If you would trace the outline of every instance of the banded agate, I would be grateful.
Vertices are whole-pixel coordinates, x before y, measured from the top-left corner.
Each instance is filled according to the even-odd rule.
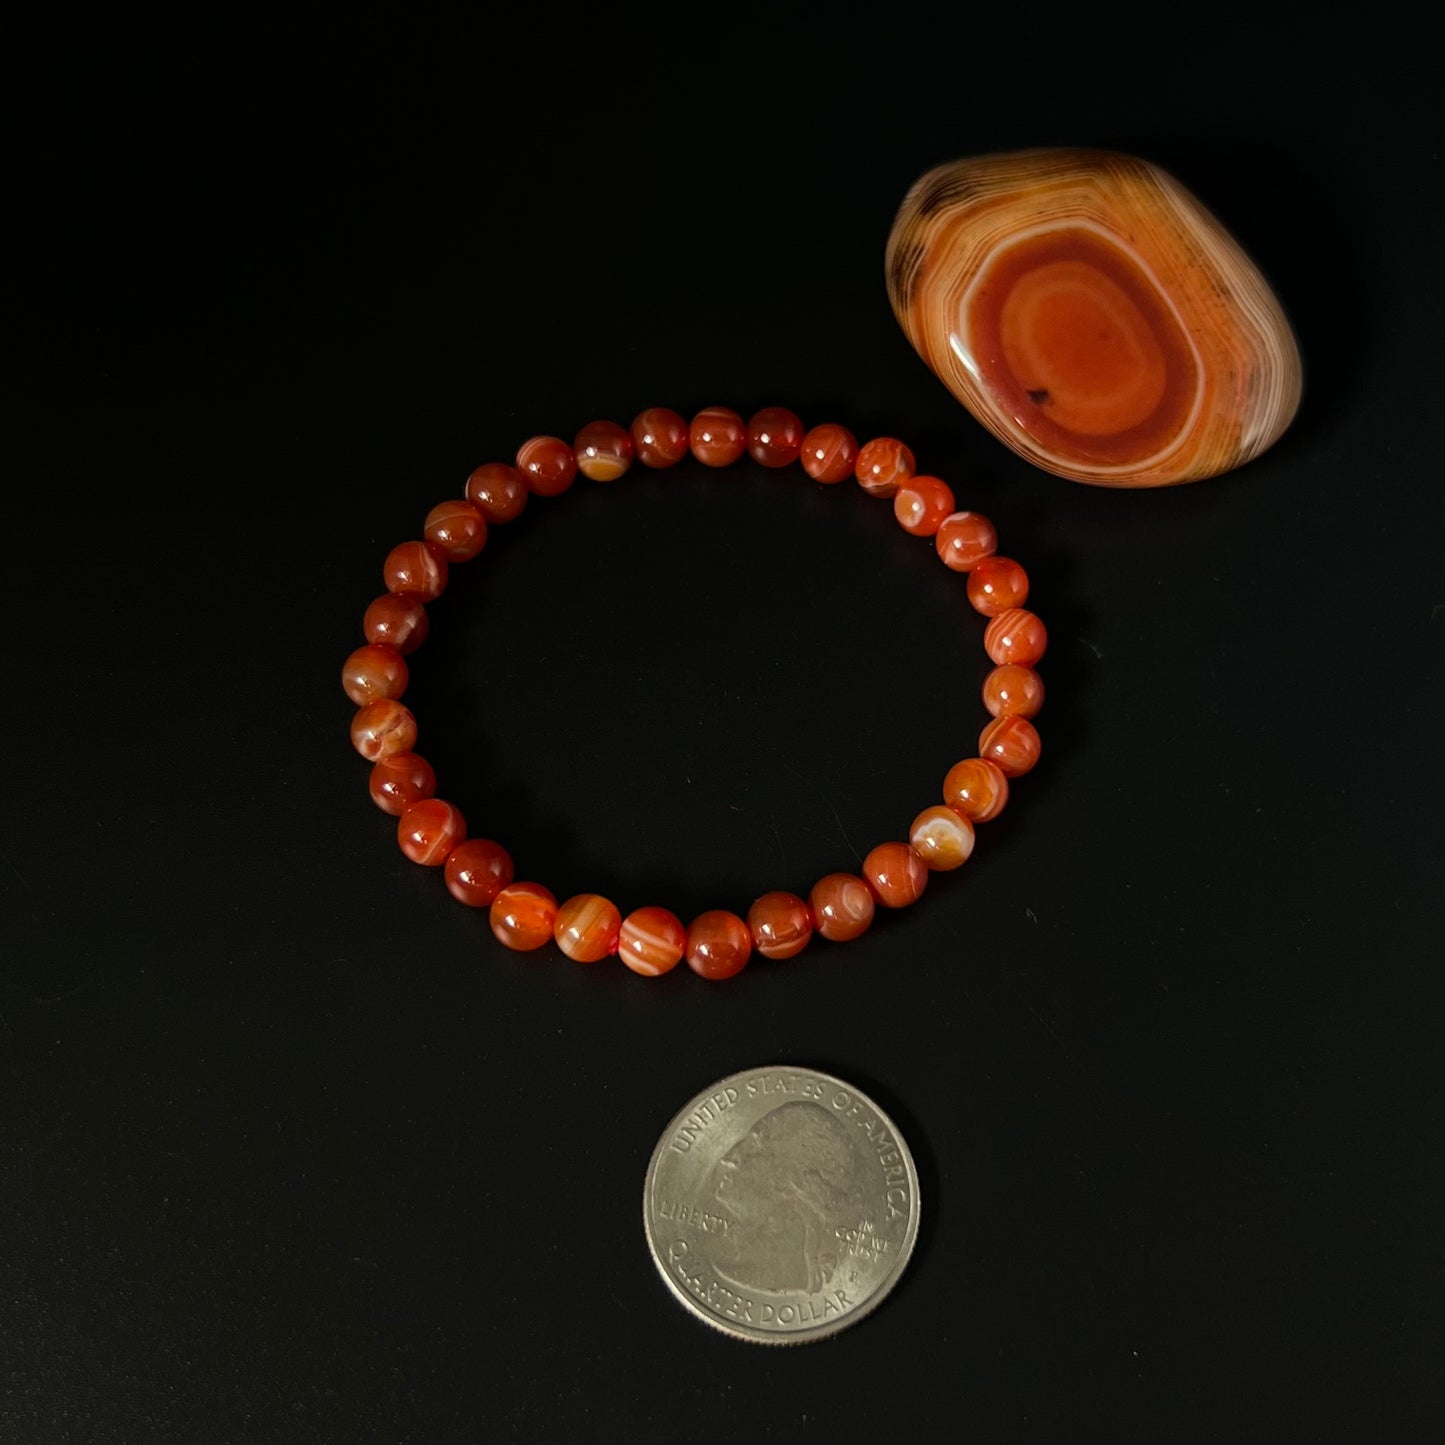
[[[1282,435],[1298,410],[1302,365],[1291,326],[1263,275],[1217,219],[1171,175],[1143,159],[1105,151],[1051,149],[997,154],[952,162],[926,173],[908,191],[891,229],[886,252],[887,286],[896,318],[923,359],[978,421],[1027,460],[1064,478],[1116,488],[1165,486],[1219,475],[1254,459]]]

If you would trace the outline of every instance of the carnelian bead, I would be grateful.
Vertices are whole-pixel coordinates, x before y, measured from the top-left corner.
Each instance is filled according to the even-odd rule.
[[[839,482],[852,475],[858,457],[859,445],[853,433],[841,425],[826,423],[811,429],[803,439],[800,455],[801,465],[808,476],[815,481],[830,484]]]
[[[403,655],[415,651],[425,640],[429,631],[429,618],[421,598],[405,592],[387,592],[370,603],[363,617],[363,632],[369,642],[390,645]]]
[[[994,763],[1007,777],[1016,777],[1028,772],[1037,764],[1041,750],[1041,741],[1038,732],[1026,718],[1016,715],[1005,715],[996,718],[983,729],[979,741],[979,755]]]
[[[799,416],[785,408],[772,406],[761,409],[752,416],[747,425],[747,448],[751,457],[762,466],[775,469],[787,466],[799,457],[804,439],[804,428]]]
[[[1008,664],[994,668],[985,679],[982,688],[982,696],[987,711],[994,717],[1014,715],[1030,719],[1036,715],[1044,702],[1044,684],[1038,673],[1029,668],[1015,664]]]
[[[519,448],[516,457],[516,466],[523,476],[530,491],[541,496],[552,497],[562,494],[572,486],[577,473],[576,458],[568,444],[555,436],[541,435],[527,439]]]
[[[465,837],[465,821],[461,812],[455,805],[434,796],[414,802],[400,817],[397,827],[398,843],[403,853],[414,862],[426,866],[441,866],[447,856]]]
[[[487,539],[487,523],[479,507],[473,502],[461,498],[443,502],[432,508],[425,518],[423,533],[425,539],[450,563],[472,560],[481,552]]]
[[[409,671],[406,663],[396,648],[383,644],[368,644],[350,653],[343,666],[342,674],[343,689],[355,704],[362,705],[380,698],[400,698],[408,685]]]
[[[619,934],[618,957],[632,971],[646,977],[655,977],[670,971],[682,958],[686,945],[686,929],[681,920],[669,910],[656,906],[645,906],[631,912],[622,922]]]
[[[409,593],[424,602],[435,600],[445,588],[448,580],[448,564],[440,552],[424,541],[409,541],[396,545],[384,561],[383,576],[388,591]]]
[[[629,469],[634,455],[634,445],[629,432],[611,421],[601,420],[587,424],[579,431],[573,442],[573,450],[578,470],[592,481],[605,483],[617,480]]]
[[[481,465],[470,474],[465,490],[466,498],[479,508],[489,525],[497,525],[515,520],[524,510],[529,494],[525,480],[515,468],[508,464],[495,462]]]
[[[355,715],[350,726],[352,744],[361,755],[371,761],[411,750],[417,738],[417,724],[410,710],[397,700],[382,698],[362,706]]]
[[[759,897],[748,910],[747,921],[753,945],[759,954],[770,959],[788,959],[801,952],[807,945],[813,933],[813,919],[808,904],[800,897],[787,891],[773,891]]]
[[[534,951],[553,941],[553,928],[557,912],[557,903],[554,895],[542,885],[534,882],[524,881],[509,883],[499,891],[490,907],[489,920],[493,933],[503,945],[516,951]]]
[[[594,894],[580,894],[569,899],[558,908],[554,922],[553,935],[560,951],[580,964],[596,962],[615,952],[618,946],[621,921],[620,911],[607,898]]]
[[[459,843],[448,855],[444,865],[444,880],[449,891],[459,902],[472,907],[485,907],[490,905],[502,888],[511,882],[514,876],[514,865],[509,853],[499,844],[490,839],[474,838]]]
[[[1029,593],[1029,579],[1023,567],[1012,559],[995,554],[980,560],[969,573],[966,588],[970,603],[982,616],[993,617],[1010,609],[1022,606]]]
[[[939,556],[946,566],[955,571],[966,572],[995,551],[997,544],[996,530],[988,518],[972,511],[959,511],[951,514],[940,523],[935,539],[935,545]]]
[[[705,465],[716,468],[729,466],[741,457],[747,445],[747,433],[746,424],[740,414],[728,408],[717,406],[703,408],[693,419],[689,429],[689,443],[693,456]]]
[[[379,758],[373,766],[369,779],[369,789],[373,802],[384,812],[400,817],[414,802],[433,796],[436,786],[435,772],[426,760],[413,752],[406,751]]]
[[[865,857],[862,869],[863,877],[878,901],[888,908],[901,908],[915,903],[925,890],[928,879],[928,869],[925,862],[909,843],[888,842],[875,846]]]
[[[955,511],[955,500],[951,488],[939,478],[925,475],[915,475],[900,483],[894,495],[894,511],[896,519],[905,531],[916,536],[934,536],[943,520]]]
[[[943,781],[942,794],[944,802],[974,823],[985,822],[995,818],[1006,805],[1009,792],[1007,776],[992,762],[978,757],[960,761],[950,768]]]
[[[679,413],[667,408],[655,407],[643,410],[631,423],[630,432],[637,458],[642,464],[655,470],[676,465],[689,453],[689,425]]]
[[[928,869],[935,871],[949,871],[960,867],[971,856],[976,836],[971,821],[953,808],[938,803],[923,810],[915,817],[910,828],[909,843]]]
[[[906,444],[894,438],[884,437],[871,440],[862,446],[855,467],[855,475],[860,485],[871,495],[882,497],[892,497],[903,482],[913,475],[916,469],[914,454]]]
[[[1041,619],[1028,610],[1015,608],[1000,614],[991,620],[985,630],[984,647],[988,656],[996,665],[1013,664],[1029,667],[1036,665],[1044,654],[1047,644],[1047,631]]]
[[[809,901],[817,933],[832,941],[847,941],[857,938],[869,928],[873,920],[875,909],[874,895],[862,878],[852,874],[838,872],[827,875],[816,883],[810,892]]]
[[[734,976],[746,965],[752,949],[751,935],[743,919],[725,910],[710,910],[695,918],[687,930],[685,952],[688,966],[701,977],[711,980],[721,980]]]

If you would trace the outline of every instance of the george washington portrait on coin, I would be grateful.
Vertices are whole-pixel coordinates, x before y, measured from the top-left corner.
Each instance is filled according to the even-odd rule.
[[[712,1196],[730,1224],[717,1246],[712,1266],[720,1276],[746,1288],[776,1292],[796,1291],[817,1294],[831,1280],[838,1263],[838,1230],[850,1223],[850,1209],[857,1211],[847,1186],[852,1168],[852,1146],[845,1128],[827,1109],[812,1101],[793,1101],[768,1112],[718,1161],[711,1179]]]

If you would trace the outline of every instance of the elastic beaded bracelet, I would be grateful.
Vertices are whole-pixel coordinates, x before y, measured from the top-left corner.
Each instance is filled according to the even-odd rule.
[[[748,420],[726,407],[707,407],[690,422],[665,407],[643,410],[627,429],[605,420],[585,425],[570,446],[555,436],[534,436],[519,447],[514,465],[488,462],[468,478],[465,498],[443,501],[425,516],[422,540],[403,542],[389,553],[382,568],[387,591],[367,607],[362,626],[367,642],[348,657],[342,671],[343,689],[359,707],[350,727],[353,746],[371,762],[370,793],[377,807],[397,817],[402,853],[417,863],[442,869],[447,888],[464,905],[488,909],[492,932],[507,948],[529,952],[553,941],[572,960],[590,964],[615,954],[636,974],[655,978],[684,960],[703,978],[718,980],[738,974],[754,951],[772,960],[794,957],[817,935],[836,942],[858,937],[871,926],[876,906],[903,908],[921,897],[930,871],[952,871],[968,860],[975,843],[974,825],[996,818],[1007,802],[1009,780],[1034,768],[1041,744],[1031,720],[1043,703],[1044,689],[1036,668],[1048,639],[1041,619],[1024,608],[1030,585],[1021,565],[997,553],[997,533],[986,516],[956,508],[952,490],[938,477],[917,474],[914,455],[903,442],[883,436],[862,445],[841,425],[825,424],[807,431],[792,411],[768,406]],[[797,460],[812,480],[833,485],[851,475],[870,495],[891,499],[898,523],[911,535],[931,538],[944,565],[967,576],[967,599],[988,620],[983,645],[994,666],[982,686],[989,721],[979,737],[978,755],[955,763],[943,778],[942,800],[915,816],[906,842],[884,842],[867,853],[860,874],[832,872],[814,884],[807,898],[785,891],[765,893],[742,916],[726,910],[707,910],[687,924],[666,908],[645,905],[626,915],[600,894],[581,894],[560,903],[542,883],[516,880],[512,858],[497,841],[469,837],[458,807],[436,796],[435,771],[416,751],[417,721],[400,700],[410,679],[406,659],[428,636],[426,607],[446,586],[449,567],[479,555],[489,528],[518,518],[531,495],[554,497],[571,488],[578,473],[601,484],[618,480],[635,460],[650,468],[672,467],[690,454],[707,467],[728,466],[746,454],[764,467],[781,468]]]

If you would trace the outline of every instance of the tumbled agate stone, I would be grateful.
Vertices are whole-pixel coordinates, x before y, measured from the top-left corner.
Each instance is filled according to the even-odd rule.
[[[1219,222],[1179,182],[1155,165],[1128,155],[1100,151],[1049,149],[990,155],[942,165],[917,180],[902,203],[887,242],[887,282],[894,313],[919,354],[971,413],[1001,440],[1042,469],[1079,481],[1114,487],[1159,487],[1214,476],[1248,463],[1278,439],[1297,412],[1302,374],[1298,349],[1287,318],[1262,274]]]

